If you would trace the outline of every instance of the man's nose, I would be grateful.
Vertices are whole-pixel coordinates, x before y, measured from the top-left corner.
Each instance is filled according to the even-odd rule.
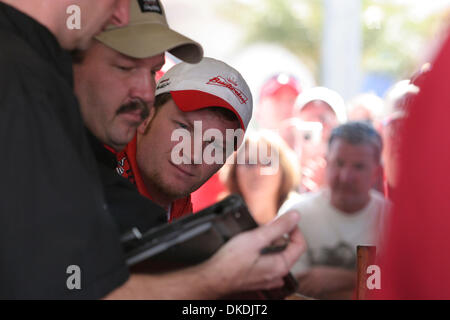
[[[340,177],[341,181],[345,182],[349,182],[353,181],[354,176],[354,172],[352,168],[349,167],[345,167],[340,170]]]
[[[149,72],[145,70],[136,70],[137,73],[134,78],[133,81],[131,93],[132,98],[138,98],[147,103],[150,107],[153,106],[154,101],[155,97],[155,81],[153,75]]]
[[[128,25],[130,16],[130,0],[116,0],[115,4],[115,8],[113,14],[111,18],[110,23],[115,25],[121,27]]]
[[[204,146],[200,136],[198,137],[194,136],[192,140],[191,151],[191,164],[195,165],[202,164],[203,162],[203,154]]]

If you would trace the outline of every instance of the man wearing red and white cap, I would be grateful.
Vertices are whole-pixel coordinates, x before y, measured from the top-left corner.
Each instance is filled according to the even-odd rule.
[[[330,89],[323,87],[314,87],[306,90],[299,95],[295,103],[294,116],[299,119],[297,126],[297,134],[295,138],[295,149],[299,156],[302,168],[301,191],[318,191],[325,183],[325,167],[326,165],[325,156],[327,148],[327,142],[330,136],[332,129],[346,122],[347,118],[344,99],[338,93]]]
[[[180,63],[169,70],[159,81],[156,91],[155,105],[151,115],[138,129],[138,134],[118,157],[119,163],[118,172],[132,180],[136,185],[141,194],[151,199],[169,211],[169,220],[180,217],[193,211],[190,196],[191,192],[197,189],[222,167],[226,159],[238,146],[251,118],[252,112],[252,98],[249,87],[238,72],[223,62],[210,58],[205,58],[197,64]],[[172,151],[182,144],[178,138],[172,138],[177,130],[186,133],[187,145],[191,146],[184,156]],[[218,161],[208,161],[208,150],[213,150],[226,156],[215,159]],[[217,130],[215,135],[207,136],[211,130]]]
[[[293,75],[286,73],[279,73],[269,78],[261,87],[258,105],[256,111],[256,115],[258,126],[264,129],[277,130],[282,130],[283,122],[292,117],[293,117],[294,105],[297,97],[302,91],[299,80]]]

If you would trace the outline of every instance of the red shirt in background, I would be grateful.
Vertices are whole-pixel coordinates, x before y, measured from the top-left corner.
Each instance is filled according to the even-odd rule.
[[[199,211],[208,207],[214,204],[218,201],[219,196],[225,192],[226,190],[225,186],[221,182],[219,177],[219,173],[216,173],[204,184],[197,190],[191,194],[192,198],[193,207],[195,208],[195,211]]]

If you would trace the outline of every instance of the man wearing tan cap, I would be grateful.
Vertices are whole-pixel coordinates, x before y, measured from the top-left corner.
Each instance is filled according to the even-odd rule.
[[[199,62],[203,55],[203,49],[199,44],[169,28],[165,16],[164,9],[158,1],[143,1],[131,0],[129,25],[125,28],[110,26],[98,36],[91,47],[87,50],[79,53],[74,64],[75,90],[80,102],[82,115],[86,125],[94,136],[91,140],[98,161],[110,211],[119,223],[120,232],[125,232],[136,226],[136,221],[140,222],[139,229],[145,230],[155,225],[165,222],[165,214],[160,207],[136,194],[134,186],[125,184],[126,180],[116,176],[115,168],[114,152],[122,151],[135,135],[137,128],[149,114],[155,98],[155,75],[164,64],[164,52],[168,51],[178,58],[191,62]],[[109,151],[102,146],[107,144]]]
[[[93,135],[91,140],[94,147],[107,194],[108,204],[118,223],[120,230],[124,232],[134,227],[144,231],[153,226],[167,222],[166,212],[146,198],[140,196],[135,186],[117,174],[115,152],[121,151],[134,136],[137,128],[151,111],[155,97],[155,83],[152,75],[161,68],[164,61],[163,52],[167,50],[183,60],[197,63],[203,55],[200,46],[194,42],[170,30],[165,21],[163,7],[156,1],[132,1],[130,26],[122,29],[109,29],[99,36],[98,41],[88,50],[82,54],[80,63],[75,64],[76,91],[81,103],[83,116],[87,126]],[[149,274],[132,274],[126,284],[114,292],[106,298],[188,299],[215,299],[230,293],[278,287],[283,284],[283,278],[304,249],[303,239],[295,225],[299,217],[294,213],[281,218],[271,225],[244,233],[232,239],[211,258],[204,263],[177,271],[155,275]],[[286,233],[291,234],[291,241],[283,253],[270,255],[261,255],[259,251]],[[108,150],[104,148],[103,143],[107,145]],[[248,123],[249,118],[243,120]]]

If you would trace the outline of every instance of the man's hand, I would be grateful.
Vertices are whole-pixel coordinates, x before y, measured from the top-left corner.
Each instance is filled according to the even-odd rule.
[[[283,278],[289,271],[292,266],[306,249],[305,241],[297,226],[299,219],[299,214],[295,212],[289,212],[270,223],[254,230],[243,233],[233,238],[226,244],[206,263],[205,269],[207,277],[215,280],[210,283],[216,283],[216,287],[210,290],[218,290],[218,295],[223,295],[237,292],[276,288],[283,286]],[[272,242],[282,237],[285,234],[289,234],[289,242],[286,248],[282,251],[277,253],[261,254],[261,250],[266,247],[270,246]]]
[[[269,224],[250,231],[245,232],[233,238],[222,247],[218,252],[205,262],[194,266],[171,272],[155,274],[132,274],[125,284],[108,295],[105,299],[216,299],[234,293],[279,287],[283,285],[283,278],[298,258],[306,250],[305,242],[297,226],[299,219],[299,214],[295,212],[289,212]],[[290,234],[288,246],[282,252],[261,255],[260,251],[285,234]]]
[[[336,267],[318,266],[312,268],[306,272],[295,276],[299,283],[299,287],[298,292],[309,297],[319,298],[323,298],[337,292],[347,292],[353,290],[356,284],[356,272]],[[348,297],[348,295],[341,297],[343,298]]]

